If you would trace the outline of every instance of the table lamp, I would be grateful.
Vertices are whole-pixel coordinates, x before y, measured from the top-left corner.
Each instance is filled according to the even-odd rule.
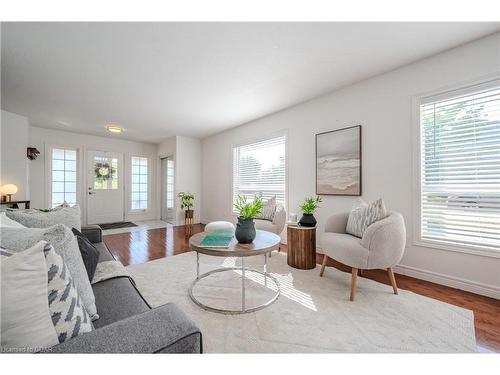
[[[18,189],[16,185],[12,184],[6,184],[1,187],[2,199],[3,202],[11,202],[12,195],[17,193]]]

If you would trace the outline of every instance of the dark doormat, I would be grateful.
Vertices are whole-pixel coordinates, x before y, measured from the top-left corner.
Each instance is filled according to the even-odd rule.
[[[112,223],[98,224],[98,226],[103,230],[115,229],[122,228],[134,227],[138,226],[134,223],[132,222],[114,222],[116,223]]]

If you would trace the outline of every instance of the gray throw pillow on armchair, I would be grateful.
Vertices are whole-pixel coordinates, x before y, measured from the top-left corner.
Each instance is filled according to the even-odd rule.
[[[14,220],[23,225],[30,228],[46,228],[58,224],[63,224],[67,226],[71,229],[74,228],[81,232],[81,211],[79,205],[75,205],[71,207],[65,207],[59,206],[47,212],[35,209],[21,210],[10,210],[6,211],[6,215],[11,219]]]
[[[98,319],[97,310],[95,303],[95,298],[79,248],[77,240],[70,229],[66,225],[59,224],[48,228],[0,228],[0,246],[13,251],[19,252],[27,249],[33,246],[42,240],[47,242],[53,246],[56,253],[62,257],[72,276],[76,287],[86,309],[92,320]]]

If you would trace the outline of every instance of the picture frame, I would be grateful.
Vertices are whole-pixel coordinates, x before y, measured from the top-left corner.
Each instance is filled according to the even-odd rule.
[[[361,125],[348,127],[315,134],[316,154],[316,195],[355,196],[362,196],[362,136]]]

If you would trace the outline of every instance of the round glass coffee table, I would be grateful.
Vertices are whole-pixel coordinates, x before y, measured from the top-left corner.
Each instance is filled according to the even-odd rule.
[[[200,307],[208,311],[226,314],[240,314],[254,312],[262,309],[270,305],[277,300],[281,292],[279,284],[276,278],[270,275],[267,271],[267,257],[270,252],[277,249],[280,243],[281,238],[277,235],[268,231],[257,230],[255,240],[250,244],[239,244],[234,236],[228,248],[207,248],[199,246],[205,235],[205,231],[194,235],[189,240],[189,245],[192,250],[196,252],[196,278],[189,288],[189,295],[192,301]],[[222,272],[235,271],[241,271],[241,309],[230,310],[217,308],[203,303],[195,296],[194,289],[199,281],[213,274]],[[263,303],[256,306],[247,306],[245,294],[246,284],[246,274],[248,272],[260,274],[264,276],[264,287],[267,288],[268,280],[276,285],[276,291],[272,298]],[[207,272],[200,275],[200,264],[199,262],[200,254],[219,257],[233,257],[240,258],[241,262],[241,267],[222,267]],[[245,258],[259,255],[264,255],[264,264],[263,271],[245,267]]]

